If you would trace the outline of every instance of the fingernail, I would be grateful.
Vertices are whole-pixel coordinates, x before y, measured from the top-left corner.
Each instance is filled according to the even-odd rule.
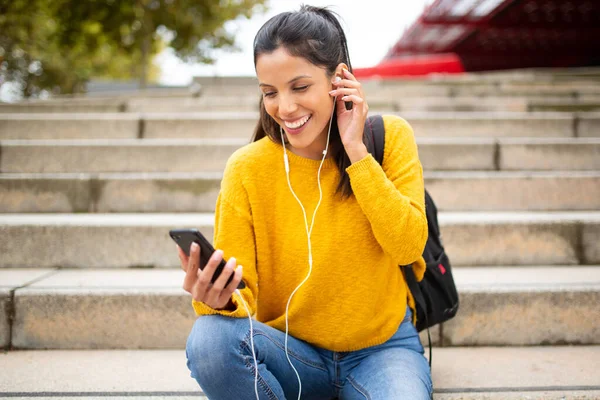
[[[337,90],[333,90],[329,92],[330,95],[334,94],[336,91]]]
[[[198,248],[198,244],[194,242],[193,244],[192,242],[192,246],[193,250],[197,250]]]

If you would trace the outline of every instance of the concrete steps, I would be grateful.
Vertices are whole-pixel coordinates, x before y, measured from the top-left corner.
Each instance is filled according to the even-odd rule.
[[[2,345],[18,349],[182,349],[195,319],[189,294],[182,289],[184,273],[178,269],[0,269],[1,295],[9,312],[2,316]],[[600,344],[600,310],[597,306],[600,300],[600,269],[599,265],[583,266],[550,266],[539,265],[527,267],[455,266],[453,273],[460,295],[460,312],[455,318],[431,331],[435,346],[504,346],[578,344]],[[171,255],[177,258],[173,247]],[[422,332],[422,341],[428,341]]]
[[[170,268],[180,265],[167,230],[175,228],[198,228],[210,239],[213,235],[214,215],[209,213],[88,214],[0,214],[0,235],[4,238],[0,243],[0,268],[44,268],[49,267],[112,268],[147,267]],[[446,249],[454,265],[472,266],[477,265],[591,265],[600,264],[600,211],[583,212],[440,212],[439,219]]]
[[[194,226],[212,239],[215,201],[226,159],[250,139],[257,120],[257,82],[253,79],[200,80],[201,90],[179,89],[83,99],[79,98],[0,106],[0,162],[0,347],[19,349],[0,354],[0,397],[33,398],[204,398],[185,366],[184,343],[195,318],[189,294],[182,289],[183,274],[168,229]],[[450,255],[462,305],[456,318],[433,329],[435,399],[599,399],[600,299],[600,126],[598,69],[575,74],[551,74],[535,71],[455,77],[442,82],[405,80],[364,82],[371,110],[396,113],[409,121],[415,130],[427,187],[437,203],[444,244]]]
[[[0,368],[4,372],[0,377],[0,397],[48,399],[65,398],[80,400],[166,398],[176,400],[205,399],[200,388],[191,377],[186,365],[185,353],[180,350],[104,350],[72,351],[57,350],[53,351],[13,351],[0,355]],[[597,377],[600,355],[600,346],[558,346],[560,347],[512,348],[485,347],[481,348],[435,348],[433,359],[434,400],[497,400],[502,399],[569,400],[598,399],[600,392]],[[31,365],[36,365],[36,374],[31,373]]]
[[[587,95],[547,96],[532,94],[520,96],[489,96],[477,98],[470,96],[453,97],[433,96],[406,97],[404,93],[393,98],[376,98],[376,92],[369,99],[369,108],[375,112],[406,112],[415,111],[444,112],[499,112],[503,111],[518,112],[583,112],[600,111],[600,96]],[[7,104],[0,104],[0,113],[108,113],[127,112],[131,113],[200,112],[220,112],[224,111],[235,112],[257,112],[259,107],[258,93],[248,96],[238,97],[236,101],[232,101],[231,97],[215,96],[198,97],[188,96],[133,98],[122,99],[118,97],[111,99],[89,99],[85,102],[52,100]]]
[[[44,398],[43,394],[54,397],[58,394],[81,399],[116,397],[127,394],[127,398],[145,398],[163,396],[176,399],[201,398],[201,390],[190,376],[185,363],[185,354],[180,351],[118,351],[41,351],[11,352],[0,356],[0,365],[12,365],[10,371],[0,383],[5,389],[0,393],[31,394]],[[597,383],[593,379],[597,362],[580,363],[587,355],[599,353],[596,346],[507,349],[498,348],[462,349],[435,349],[433,375],[436,400],[460,399],[592,399],[599,393]],[[37,365],[45,378],[41,383],[26,372],[32,363]],[[140,370],[139,365],[147,366]]]
[[[223,138],[219,139],[114,139],[42,140],[0,140],[0,173],[66,173],[127,172],[222,172],[229,156],[237,149],[248,143],[250,139]],[[459,170],[502,171],[530,170],[535,171],[600,171],[600,136],[593,138],[473,138],[459,137],[451,138],[429,137],[417,137],[419,155],[425,171],[455,171]]]
[[[0,140],[15,139],[93,139],[178,138],[243,138],[248,140],[252,135],[259,115],[254,112],[199,112],[197,113],[163,113],[145,114],[129,113],[63,114],[0,114]],[[580,114],[558,113],[448,113],[409,112],[399,114],[411,124],[417,137],[596,137],[600,137],[600,113],[584,113]]]
[[[0,213],[67,213],[80,212],[101,213],[122,212],[126,213],[137,212],[166,213],[173,212],[213,212],[220,187],[222,172],[163,172],[141,173],[42,173],[0,174]],[[440,211],[591,211],[600,209],[600,170],[595,171],[547,172],[515,171],[466,171],[424,172],[425,184]]]

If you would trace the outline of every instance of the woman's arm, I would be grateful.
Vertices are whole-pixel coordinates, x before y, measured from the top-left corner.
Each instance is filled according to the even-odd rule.
[[[256,300],[258,293],[258,279],[256,271],[256,253],[252,218],[248,196],[239,173],[235,155],[230,158],[226,167],[216,205],[214,232],[214,248],[223,251],[225,260],[235,256],[237,264],[243,266],[243,277],[246,287],[240,291],[252,315],[256,310]],[[212,308],[201,302],[191,301],[197,315],[218,314],[233,317],[247,317],[248,313],[235,292],[229,304],[222,309],[218,310]]]
[[[358,203],[370,222],[374,234],[378,242],[387,253],[393,256],[399,265],[411,264],[421,258],[428,234],[425,206],[423,173],[412,128],[407,122],[397,116],[384,116],[384,123],[386,134],[383,169],[371,155],[367,155],[347,168],[352,188]]]

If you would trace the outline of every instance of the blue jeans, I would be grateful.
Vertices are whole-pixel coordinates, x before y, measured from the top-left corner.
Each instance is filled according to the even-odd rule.
[[[293,337],[288,336],[288,351],[290,357],[302,380],[302,399],[368,399],[389,400],[393,399],[430,400],[433,392],[430,369],[418,334],[411,322],[411,311],[407,306],[407,312],[396,333],[386,343],[352,352],[335,352],[316,347]],[[187,365],[193,377],[210,400],[256,400],[254,387],[255,370],[250,341],[249,322],[247,318],[235,318],[213,315],[198,317],[188,338],[186,348]],[[258,365],[258,391],[260,399],[297,399],[299,386],[297,378],[286,357],[284,346],[285,333],[257,321],[253,320],[254,332],[253,336]]]

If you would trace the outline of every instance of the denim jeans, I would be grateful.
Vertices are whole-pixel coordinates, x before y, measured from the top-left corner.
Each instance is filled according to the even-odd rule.
[[[433,389],[430,369],[417,332],[411,321],[411,311],[407,306],[407,312],[396,333],[386,343],[351,352],[335,352],[316,347],[293,337],[288,336],[288,353],[300,376],[302,384],[302,399],[364,399],[391,400],[395,399],[426,400],[431,399]],[[187,365],[193,377],[210,400],[255,400],[255,370],[250,341],[249,322],[247,318],[235,318],[213,315],[198,317],[188,338],[186,348]],[[258,391],[260,399],[297,399],[299,386],[297,377],[287,360],[284,348],[285,333],[254,320],[253,336],[258,365]]]

